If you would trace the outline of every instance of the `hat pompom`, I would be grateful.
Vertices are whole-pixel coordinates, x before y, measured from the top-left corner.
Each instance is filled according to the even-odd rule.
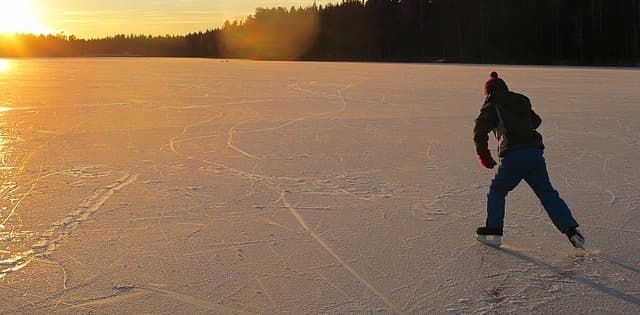
[[[509,91],[508,87],[504,81],[503,79],[499,78],[497,72],[494,71],[490,73],[490,78],[485,82],[484,91],[485,95],[489,95],[496,92],[501,91]]]

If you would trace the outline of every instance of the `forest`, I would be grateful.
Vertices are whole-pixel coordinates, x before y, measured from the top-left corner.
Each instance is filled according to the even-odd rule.
[[[426,62],[525,64],[633,66],[640,66],[640,0],[366,0],[344,0],[339,3],[322,6],[263,8],[256,9],[255,13],[240,21],[226,22],[220,27],[184,35],[152,36],[148,35],[122,34],[103,38],[83,39],[64,34],[50,35],[0,35],[0,56],[9,57],[142,56],[236,58],[271,60]]]

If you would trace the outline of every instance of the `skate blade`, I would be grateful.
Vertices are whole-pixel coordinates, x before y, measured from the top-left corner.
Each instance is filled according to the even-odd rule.
[[[477,240],[482,243],[491,246],[497,247],[501,245],[502,243],[502,236],[498,235],[477,235]]]

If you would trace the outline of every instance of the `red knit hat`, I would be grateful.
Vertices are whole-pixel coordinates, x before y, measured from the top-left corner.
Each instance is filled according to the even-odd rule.
[[[489,95],[495,92],[502,91],[509,91],[508,87],[504,81],[500,78],[498,76],[497,72],[493,71],[492,73],[491,71],[490,78],[485,82],[484,91],[485,95]]]

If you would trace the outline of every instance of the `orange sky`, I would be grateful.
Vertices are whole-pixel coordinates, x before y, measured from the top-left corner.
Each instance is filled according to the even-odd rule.
[[[67,34],[72,34],[82,38],[99,37],[121,33],[150,34],[154,35],[169,34],[184,34],[190,32],[215,28],[221,26],[225,20],[242,19],[254,12],[255,7],[275,7],[308,6],[313,4],[313,0],[163,0],[59,0],[55,1],[47,0],[0,0],[0,4],[6,8],[6,3],[26,1],[30,3],[39,22],[55,33],[62,31]],[[336,0],[316,0],[319,6]],[[2,31],[2,25],[0,20],[0,31]]]

